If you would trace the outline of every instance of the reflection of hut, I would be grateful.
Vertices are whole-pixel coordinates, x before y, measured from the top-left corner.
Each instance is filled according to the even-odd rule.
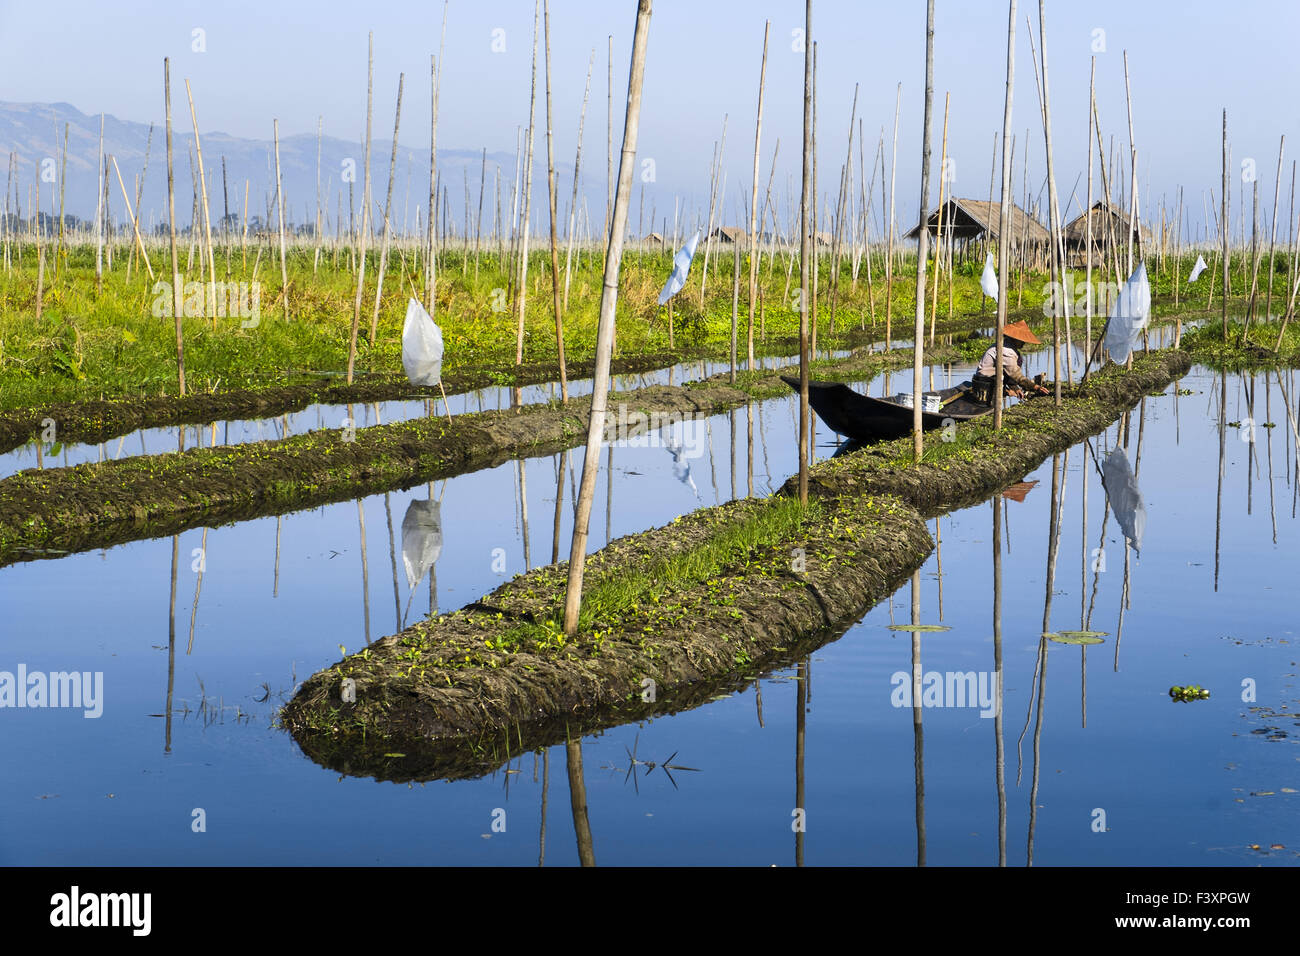
[[[721,244],[742,243],[746,240],[746,231],[739,227],[719,227],[713,231],[711,238]]]
[[[1116,245],[1126,249],[1131,235],[1134,245],[1145,248],[1152,242],[1152,230],[1139,224],[1132,228],[1125,212],[1114,205],[1098,200],[1086,214],[1082,214],[1064,227],[1065,237],[1071,264],[1082,264],[1086,260],[1088,235],[1088,220],[1092,220],[1093,262],[1104,262],[1110,254],[1112,237]]]
[[[971,257],[973,244],[998,242],[1000,235],[1000,203],[972,199],[950,198],[942,205],[942,230],[945,243],[951,238],[954,244],[954,255]],[[1022,266],[1034,267],[1044,259],[1050,238],[1048,230],[1013,203],[1011,209],[1011,233],[1010,237],[1012,254]],[[932,237],[938,237],[940,226],[940,208],[936,208],[926,219],[927,227]],[[919,236],[919,226],[915,226],[903,238],[914,241]]]

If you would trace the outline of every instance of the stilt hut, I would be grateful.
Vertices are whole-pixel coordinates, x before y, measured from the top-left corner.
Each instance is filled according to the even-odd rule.
[[[940,238],[940,214],[942,210],[942,242],[945,250],[950,239],[954,246],[953,255],[957,260],[982,258],[984,250],[998,243],[1000,235],[1000,203],[974,199],[950,198],[927,217],[927,226],[932,237]],[[1013,203],[1011,209],[1011,252],[1013,261],[1018,268],[1040,269],[1045,265],[1050,235],[1044,226]],[[918,226],[913,228],[904,236],[905,240],[916,240],[919,234]]]
[[[1092,219],[1092,260],[1096,265],[1109,261],[1113,242],[1119,251],[1126,251],[1130,236],[1136,249],[1150,248],[1153,232],[1139,223],[1131,228],[1126,211],[1100,200],[1093,204],[1088,213],[1080,215],[1065,226],[1065,238],[1070,266],[1080,266],[1086,264],[1088,237],[1088,220]]]

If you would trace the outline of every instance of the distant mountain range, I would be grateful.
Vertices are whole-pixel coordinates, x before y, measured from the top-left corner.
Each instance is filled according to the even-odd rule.
[[[13,213],[15,198],[22,217],[29,217],[39,175],[40,211],[57,215],[65,129],[67,145],[64,214],[82,222],[94,219],[101,115],[86,115],[68,103],[0,103],[0,171],[5,176],[7,209]],[[240,138],[214,131],[200,133],[208,198],[214,230],[228,210],[236,227],[243,223],[246,191],[248,220],[254,228],[268,219],[275,195],[275,159],[272,141]],[[134,207],[137,177],[144,171],[141,226],[147,231],[164,228],[167,220],[166,145],[164,128],[103,115],[104,153],[114,158]],[[335,234],[340,208],[344,234],[350,224],[349,173],[355,174],[351,201],[359,222],[362,198],[364,145],[324,135],[320,142],[320,186],[325,235]],[[317,137],[309,133],[281,137],[279,154],[288,225],[306,231],[313,229],[317,214]],[[428,148],[398,144],[391,218],[394,232],[422,230],[428,195]],[[471,224],[477,216],[483,151],[438,148],[437,165],[453,233],[462,233],[468,184]],[[177,226],[188,228],[194,208],[198,170],[193,161],[194,135],[184,98],[172,119]],[[508,220],[515,175],[515,156],[488,152],[482,211],[483,235],[491,233],[496,201],[496,178],[499,171],[502,217]],[[386,196],[392,141],[376,139],[371,145],[372,220],[379,219]],[[533,234],[547,221],[545,143],[539,129],[533,184]],[[113,221],[124,225],[129,221],[117,177],[109,163],[109,192]],[[572,188],[572,165],[557,165],[561,212],[565,222]],[[604,185],[602,173],[598,200],[594,189],[589,196],[591,219],[598,224],[604,219]]]

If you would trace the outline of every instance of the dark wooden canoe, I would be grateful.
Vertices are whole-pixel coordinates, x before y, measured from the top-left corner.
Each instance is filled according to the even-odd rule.
[[[835,432],[860,442],[870,442],[900,438],[911,433],[914,410],[893,401],[859,394],[844,383],[809,381],[809,404],[823,422]],[[923,431],[942,427],[947,419],[960,423],[989,413],[993,408],[966,398],[969,381],[938,392],[945,404],[938,413],[922,412]],[[799,389],[798,377],[782,375],[781,379],[797,393]]]

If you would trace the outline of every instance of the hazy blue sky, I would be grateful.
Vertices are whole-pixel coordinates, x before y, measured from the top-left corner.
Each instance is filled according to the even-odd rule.
[[[104,111],[141,123],[162,119],[162,58],[172,56],[174,109],[186,111],[183,79],[192,80],[201,129],[266,139],[277,117],[283,134],[314,133],[318,115],[331,135],[358,140],[364,133],[367,30],[375,34],[375,136],[389,136],[398,72],[407,73],[401,142],[412,149],[429,142],[429,54],[437,51],[444,3],[371,3],[169,0],[165,2],[0,2],[0,100],[67,102],[88,113]],[[1300,155],[1300,69],[1295,43],[1300,31],[1300,5],[1289,0],[1055,3],[1048,3],[1048,57],[1059,186],[1067,200],[1084,161],[1089,61],[1100,28],[1106,51],[1097,55],[1098,100],[1104,134],[1127,149],[1122,51],[1129,52],[1140,183],[1157,204],[1183,184],[1198,221],[1204,191],[1220,182],[1220,110],[1227,107],[1234,160],[1257,160],[1262,205],[1271,205],[1279,135],[1288,134],[1282,205],[1286,205],[1292,158]],[[792,50],[792,31],[803,25],[803,3],[768,0],[655,0],[641,122],[640,157],[655,159],[659,182],[703,202],[713,144],[727,115],[728,220],[751,177],[756,90],[765,20],[772,20],[763,135],[763,184],[774,143],[780,137],[776,191],[783,202],[789,176],[797,190],[803,57]],[[925,5],[921,0],[888,3],[815,0],[813,30],[819,49],[818,128],[822,193],[836,191],[855,82],[866,136],[868,174],[882,126],[889,146],[897,83],[903,84],[898,160],[899,221],[914,222],[919,180]],[[450,0],[438,132],[443,147],[514,151],[517,127],[527,124],[533,2]],[[992,140],[1002,118],[1007,2],[937,0],[934,144],[937,165],[945,91],[952,93],[949,138],[958,194],[982,198],[988,194]],[[553,89],[558,157],[571,164],[588,57],[596,49],[596,67],[587,121],[584,180],[603,187],[608,35],[614,40],[615,153],[617,157],[635,5],[634,1],[555,0],[552,4]],[[1046,162],[1024,15],[1037,24],[1038,4],[1020,2],[1014,115],[1017,198],[1020,194],[1024,133],[1028,127],[1031,192],[1041,184]],[[544,158],[544,102],[539,82],[537,154]],[[492,52],[496,29],[503,30],[505,52]],[[204,52],[193,52],[195,28],[203,30]]]

